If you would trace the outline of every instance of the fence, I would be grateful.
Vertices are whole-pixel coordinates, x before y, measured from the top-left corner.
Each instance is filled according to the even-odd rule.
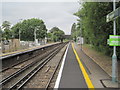
[[[38,43],[36,43],[32,41],[19,41],[19,39],[12,39],[10,40],[9,40],[8,44],[6,44],[2,41],[0,44],[0,49],[1,53],[4,53],[11,52],[23,49],[25,49],[38,45],[42,45],[46,44],[47,41],[43,39],[39,40]]]

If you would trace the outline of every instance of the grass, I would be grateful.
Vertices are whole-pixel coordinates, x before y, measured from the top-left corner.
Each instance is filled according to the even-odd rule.
[[[102,56],[112,58],[109,56],[105,55],[105,53],[103,52],[101,52],[95,49],[93,45],[89,44],[84,44],[83,47],[88,48],[88,49],[93,51],[97,53],[97,54]],[[106,59],[109,60],[111,59]]]

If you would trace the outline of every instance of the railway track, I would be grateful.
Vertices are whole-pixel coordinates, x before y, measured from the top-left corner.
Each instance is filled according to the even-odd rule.
[[[41,53],[29,58],[29,59],[28,58],[26,60],[24,60],[24,62],[22,62],[20,64],[17,64],[13,66],[11,68],[8,68],[4,71],[1,72],[0,75],[2,75],[2,78],[6,78],[6,77],[9,77],[11,75],[11,73],[15,73],[17,71],[24,68],[26,66],[30,64],[32,65],[40,60],[33,60],[32,58],[34,58],[36,56],[36,57],[39,56],[39,59],[41,59],[44,58],[48,54],[53,51],[52,49],[54,49],[55,47],[48,48],[44,50],[44,48]],[[35,61],[37,61],[35,62]],[[21,67],[23,67],[21,68]],[[2,82],[0,81],[0,82]],[[33,64],[32,63],[33,63]],[[21,70],[22,71],[22,70]]]
[[[41,72],[39,72],[26,84],[25,84],[23,88],[25,89],[29,89],[33,88],[38,89],[43,89],[47,90],[48,88],[48,90],[54,88],[55,83],[57,78],[57,74],[58,75],[61,64],[62,58],[65,52],[66,48],[66,45],[65,47],[61,49],[59,53],[48,62],[40,71]]]
[[[48,79],[48,83],[46,85],[45,90],[48,90],[49,88],[49,86],[52,80],[53,79],[56,72],[59,66],[60,66],[61,60],[60,60],[54,69],[54,70],[49,80]],[[63,55],[62,56],[63,58]],[[61,57],[61,59],[62,59],[62,58]]]
[[[13,55],[7,55],[11,57],[8,57],[8,59],[9,59],[13,58],[12,61],[14,61],[14,59],[17,61],[16,63],[12,62],[12,66],[10,61],[8,65],[8,62],[6,66],[6,64],[4,65],[3,63],[2,67],[2,71],[1,69],[0,73],[2,73],[14,67],[15,66],[16,66],[22,63],[26,62],[31,59],[37,56],[42,54],[43,53],[45,53],[59,44],[60,44],[61,43],[55,44],[49,46],[43,47],[39,48],[41,49],[37,48],[35,49],[38,49],[37,53],[33,53],[37,51],[33,49],[34,50],[30,50],[30,52],[28,51],[23,52],[25,53],[19,53],[15,55],[12,56]],[[7,59],[5,55],[5,58],[3,55],[2,59],[3,61]],[[26,57],[23,56],[21,60],[21,57],[23,55],[24,55],[28,56]],[[39,51],[40,53],[38,53]],[[9,61],[10,60],[8,60],[8,61]]]
[[[17,89],[18,90],[22,88],[34,75],[48,63],[61,49],[62,48],[63,48],[66,43],[62,44],[61,44],[53,49],[50,53],[49,51],[49,54],[45,55],[42,59],[43,60],[37,60],[37,61],[30,64],[18,71],[7,77],[0,82],[0,85],[3,86],[3,89],[8,88],[11,90],[16,90]],[[49,82],[46,86],[46,89],[49,85]],[[55,72],[58,66],[56,66],[56,68],[54,72]],[[48,81],[50,82],[52,78],[51,76],[51,79]],[[24,74],[20,74],[23,73],[24,72]],[[53,74],[52,77],[54,74],[53,72]]]

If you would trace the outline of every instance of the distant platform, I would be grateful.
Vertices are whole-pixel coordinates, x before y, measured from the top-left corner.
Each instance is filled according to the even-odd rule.
[[[12,52],[1,54],[0,53],[0,58],[1,56],[4,57],[14,55],[24,52],[25,52],[39,48],[45,47],[48,46],[55,44],[59,43],[58,42],[56,43],[51,43],[43,45],[40,45],[32,47],[25,49],[20,50]]]

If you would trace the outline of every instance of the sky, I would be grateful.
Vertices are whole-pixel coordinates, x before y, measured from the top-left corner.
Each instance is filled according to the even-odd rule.
[[[73,14],[79,10],[80,6],[77,0],[74,1],[74,2],[71,0],[69,3],[68,1],[62,2],[63,1],[59,2],[32,2],[34,1],[30,2],[26,2],[22,1],[18,2],[7,2],[9,1],[2,2],[2,21],[6,21],[4,20],[11,21],[9,22],[13,25],[20,21],[25,19],[36,18],[42,19],[44,21],[47,28],[49,30],[54,27],[55,27],[55,26],[59,28],[65,32],[65,34],[69,35],[71,32],[71,28],[72,24],[77,22],[78,17],[74,16]]]

